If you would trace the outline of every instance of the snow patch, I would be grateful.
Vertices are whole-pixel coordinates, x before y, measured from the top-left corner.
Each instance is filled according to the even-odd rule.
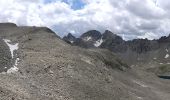
[[[92,37],[86,37],[82,40],[87,41],[88,41],[92,39]]]
[[[3,39],[4,41],[8,46],[10,50],[12,58],[14,58],[14,51],[17,50],[18,50],[18,43],[14,44],[11,44],[11,41],[7,39]]]
[[[164,58],[166,59],[169,58],[169,54],[166,54]]]
[[[169,52],[168,48],[167,50],[166,48],[166,52]]]
[[[101,40],[97,40],[94,45],[95,47],[99,47],[103,42],[103,39],[99,39]]]
[[[74,43],[74,41],[69,41],[72,43],[70,44]]]
[[[3,39],[4,41],[8,46],[10,50],[12,58],[14,58],[14,51],[17,50],[18,50],[19,46],[18,48],[18,43],[15,44],[11,43],[11,41],[7,39]],[[13,73],[19,70],[17,67],[18,64],[20,59],[18,58],[16,58],[15,62],[13,66],[14,67],[12,67],[6,71],[8,72],[6,73]],[[6,68],[7,68],[7,67],[6,66]]]
[[[13,73],[18,71],[19,69],[17,67],[19,60],[19,59],[18,57],[15,61],[15,62],[14,66],[7,70],[7,73]]]

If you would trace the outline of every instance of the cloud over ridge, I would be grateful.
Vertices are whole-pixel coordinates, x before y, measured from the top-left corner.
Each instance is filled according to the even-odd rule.
[[[170,32],[170,8],[168,4],[170,4],[170,0],[112,0],[0,0],[0,22],[13,22],[19,25],[28,25],[33,26],[31,25],[42,26],[47,26],[51,28],[56,31],[59,35],[63,36],[70,32],[76,35],[79,35],[91,29],[95,29],[101,31],[108,29],[113,32],[117,34],[121,35],[125,37],[125,39],[142,38],[146,38],[151,39],[158,38],[163,35],[168,35]]]

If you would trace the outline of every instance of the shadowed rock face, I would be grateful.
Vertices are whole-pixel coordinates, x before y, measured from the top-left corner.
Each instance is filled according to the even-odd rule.
[[[80,36],[80,39],[84,40],[88,40],[89,37],[89,41],[96,41],[102,37],[100,36],[102,36],[100,32],[95,30],[90,30],[92,31],[89,31],[85,33]]]
[[[7,45],[0,37],[0,74],[2,72],[6,72],[8,69],[12,67],[12,60],[11,53],[8,46]]]
[[[124,40],[119,36],[115,34],[114,34],[110,31],[106,30],[103,34],[102,36],[103,42],[99,47],[108,49],[114,52],[123,52],[127,50],[127,45],[126,45]]]
[[[70,32],[68,35],[63,37],[63,40],[70,44],[74,43],[76,41],[76,37],[74,37]]]

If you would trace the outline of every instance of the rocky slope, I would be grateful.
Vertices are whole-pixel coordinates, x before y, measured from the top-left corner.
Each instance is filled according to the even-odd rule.
[[[85,49],[74,46],[68,44],[62,40],[53,32],[49,29],[44,27],[19,27],[10,23],[6,24],[0,24],[0,43],[2,44],[1,49],[3,53],[0,53],[1,59],[5,63],[0,65],[1,69],[5,65],[9,66],[7,70],[3,70],[0,74],[0,100],[114,100],[169,100],[170,86],[168,80],[163,80],[158,78],[153,74],[145,71],[139,68],[130,67],[119,59],[111,52],[107,50],[94,48],[95,49]],[[7,57],[4,59],[2,58]]]

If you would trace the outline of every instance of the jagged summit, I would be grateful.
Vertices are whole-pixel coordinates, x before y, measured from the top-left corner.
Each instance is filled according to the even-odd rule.
[[[63,37],[63,40],[66,41],[66,42],[71,44],[75,42],[76,41],[76,37],[74,37],[70,32],[68,35]]]
[[[117,35],[108,30],[105,30],[105,31],[102,36],[104,36],[101,38],[105,39],[108,39],[117,37]]]
[[[102,34],[98,31],[94,30],[91,30],[81,35],[80,38],[81,39],[85,41],[95,41],[101,38]]]
[[[117,39],[116,41],[122,38],[118,36],[117,35],[112,33],[111,31],[107,30],[103,33],[103,34],[96,30],[91,30],[89,31],[84,33],[78,38],[71,39],[71,40],[75,42],[72,42],[72,45],[78,45],[82,47],[88,48],[91,47],[89,48],[93,47],[97,47],[101,46],[101,45],[105,40],[109,40],[111,41]],[[65,41],[70,41],[70,38],[71,37],[75,37],[71,35],[70,37],[70,32],[69,34],[62,39]]]

